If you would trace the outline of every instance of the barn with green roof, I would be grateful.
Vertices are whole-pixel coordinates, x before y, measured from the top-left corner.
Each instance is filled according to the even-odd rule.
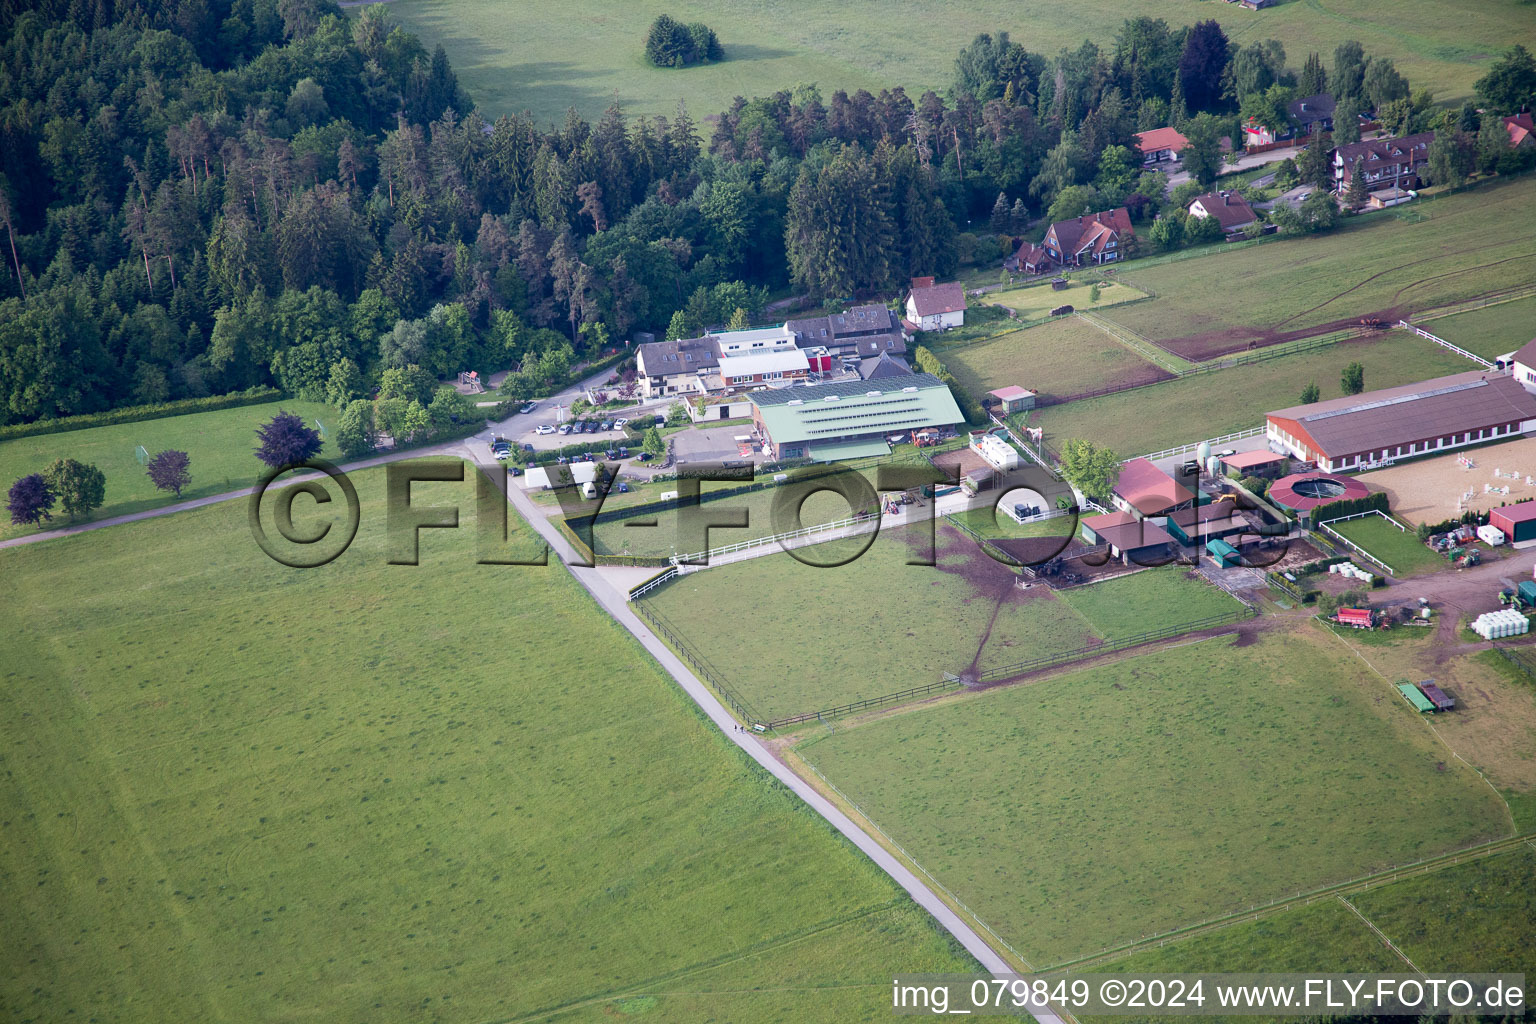
[[[805,458],[825,462],[888,454],[892,437],[930,428],[944,428],[959,425],[965,420],[947,385],[932,374],[919,373],[889,378],[832,382],[751,393],[753,423],[771,447],[775,459]]]

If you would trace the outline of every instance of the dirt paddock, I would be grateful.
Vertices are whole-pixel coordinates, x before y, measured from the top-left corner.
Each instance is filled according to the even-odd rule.
[[[1536,482],[1536,438],[1524,438],[1460,453],[1472,460],[1474,468],[1466,469],[1459,462],[1455,452],[1359,475],[1358,479],[1370,487],[1387,493],[1394,513],[1413,525],[1423,522],[1436,523],[1459,516],[1456,500],[1469,489],[1473,494],[1465,508],[1483,512],[1521,499],[1536,497],[1536,485],[1526,484],[1527,475]],[[1493,476],[1495,469],[1505,474],[1519,473],[1518,479]],[[1509,494],[1498,493],[1498,489],[1506,487]],[[1485,491],[1485,485],[1496,490]]]

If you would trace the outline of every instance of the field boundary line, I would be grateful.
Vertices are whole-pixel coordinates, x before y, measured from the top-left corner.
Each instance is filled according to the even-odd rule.
[[[1155,935],[1041,968],[1040,974],[1053,974],[1069,969],[1080,972],[1088,968],[1191,937],[1311,904],[1344,893],[1355,894],[1458,865],[1463,862],[1502,854],[1529,843],[1536,833],[1503,837],[1403,865],[1398,865],[1341,882],[1328,885],[1174,929]]]
[[[1159,348],[1155,344],[1128,328],[1089,311],[1076,311],[1072,315],[1105,333],[1117,342],[1162,369],[1177,376],[1182,376],[1192,368],[1190,362],[1173,356]]]
[[[1335,898],[1351,911],[1362,922],[1394,953],[1401,959],[1416,973],[1423,973],[1401,949],[1387,937],[1384,933],[1359,911],[1357,907],[1342,895],[1338,894]]]
[[[1517,287],[1478,298],[1431,309],[1405,318],[1410,321],[1425,321],[1449,317],[1531,297],[1536,295],[1536,285],[1517,286]]]
[[[1454,353],[1479,364],[1485,369],[1491,370],[1495,369],[1494,364],[1490,361],[1425,330],[1413,324],[1405,318],[1398,322],[1397,327],[1401,329],[1408,330]]]

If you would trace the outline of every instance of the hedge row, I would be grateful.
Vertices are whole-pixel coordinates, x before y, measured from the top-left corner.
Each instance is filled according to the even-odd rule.
[[[1355,499],[1343,499],[1317,507],[1313,513],[1314,519],[1320,523],[1368,511],[1378,511],[1385,514],[1390,512],[1389,500],[1386,492],[1375,492],[1363,498]]]
[[[289,397],[284,392],[270,387],[258,386],[242,392],[122,408],[101,412],[0,427],[0,440],[37,436],[118,424],[137,422],[172,416],[268,403]]]
[[[988,420],[987,414],[980,404],[953,376],[930,350],[924,346],[920,345],[914,349],[914,359],[920,369],[935,376],[948,386],[957,404],[970,425],[984,425]]]

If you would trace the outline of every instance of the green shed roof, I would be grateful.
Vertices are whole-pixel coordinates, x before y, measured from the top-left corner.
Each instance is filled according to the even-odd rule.
[[[799,386],[754,393],[748,397],[758,409],[764,426],[775,444],[813,442],[958,424],[964,419],[946,384],[930,374],[913,374],[900,377]]]
[[[1421,712],[1431,712],[1435,710],[1433,703],[1415,686],[1411,683],[1397,684],[1397,687],[1404,698],[1417,710]]]

